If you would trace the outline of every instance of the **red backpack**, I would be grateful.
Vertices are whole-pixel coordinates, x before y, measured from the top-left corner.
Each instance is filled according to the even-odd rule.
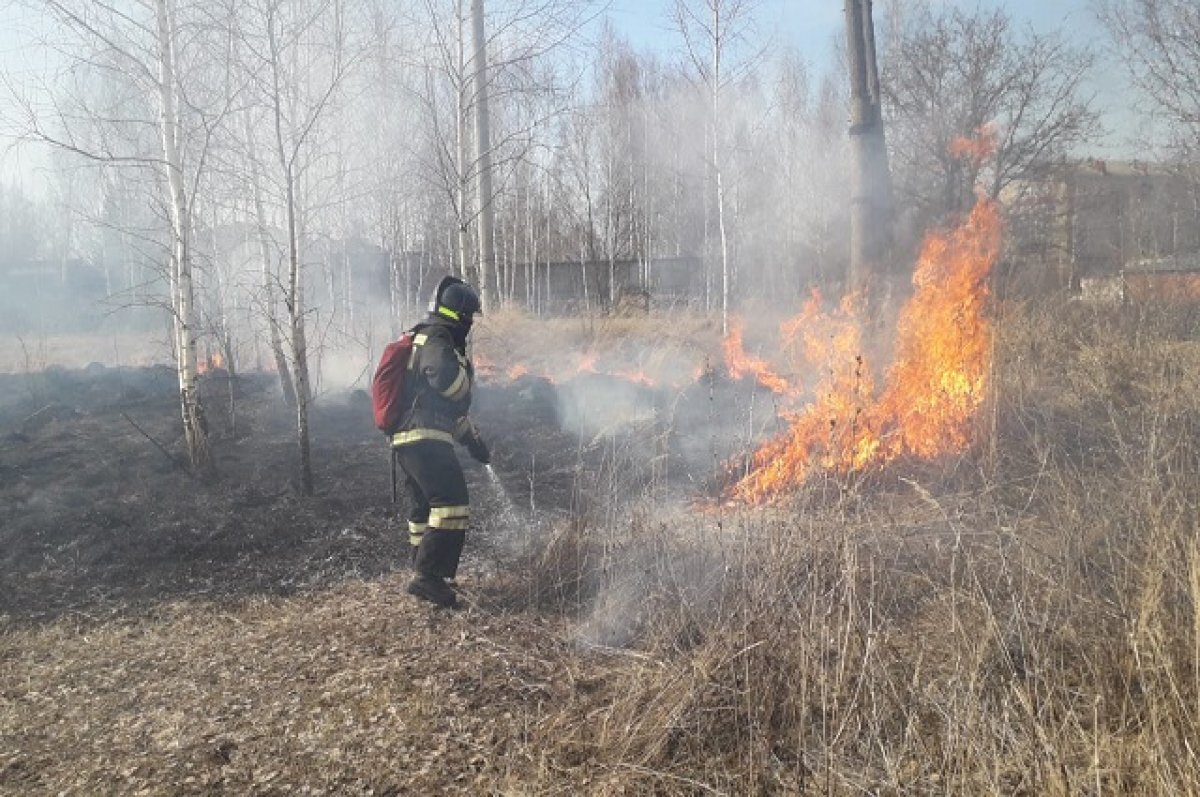
[[[371,393],[375,425],[380,430],[389,434],[394,433],[401,423],[405,409],[405,381],[414,345],[415,330],[409,330],[402,334],[399,339],[387,345],[383,352],[371,386]]]

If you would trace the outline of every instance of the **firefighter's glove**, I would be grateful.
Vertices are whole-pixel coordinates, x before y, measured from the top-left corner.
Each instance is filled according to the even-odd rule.
[[[465,446],[472,457],[481,464],[486,465],[490,463],[491,456],[489,448],[477,432],[474,436],[465,441]]]
[[[474,459],[482,464],[488,464],[491,458],[490,451],[479,432],[469,418],[465,417],[459,420],[455,430],[455,438],[458,442],[466,447],[469,453]]]

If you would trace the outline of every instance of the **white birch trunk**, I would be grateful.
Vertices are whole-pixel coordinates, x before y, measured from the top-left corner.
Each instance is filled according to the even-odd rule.
[[[251,173],[253,198],[257,231],[257,236],[261,260],[261,283],[270,349],[286,404],[293,409],[296,405],[296,397],[291,375],[280,332],[275,276],[269,230],[262,190],[262,178],[255,150],[253,131],[247,116],[245,123],[248,157]]]
[[[467,67],[465,54],[466,40],[463,0],[459,0],[456,6],[458,39],[458,70],[456,134],[457,138],[457,185],[456,198],[458,262],[458,275],[469,282],[480,282],[475,274],[475,260],[471,257],[469,229],[469,159],[468,116],[469,111]]]
[[[286,144],[283,130],[282,89],[280,82],[280,52],[274,24],[274,16],[268,17],[268,33],[271,55],[274,123],[276,146],[285,192],[285,207],[288,241],[289,280],[286,302],[289,313],[296,409],[297,429],[300,458],[301,492],[310,496],[314,490],[310,443],[309,416],[310,391],[305,319],[304,286],[300,254],[300,235],[298,215],[297,181],[294,166],[294,154]]]
[[[484,306],[490,309],[497,307],[499,285],[495,268],[495,254],[493,244],[494,216],[491,165],[491,156],[486,43],[483,10],[483,0],[472,0],[474,44],[474,69],[477,179],[478,231],[480,284]]]
[[[194,322],[194,292],[191,257],[189,247],[189,213],[179,140],[179,126],[173,33],[173,14],[167,0],[155,0],[159,63],[159,126],[170,199],[169,204],[172,245],[171,278],[174,338],[182,418],[190,463],[195,470],[207,470],[212,464],[203,412],[199,395]]]
[[[721,264],[721,318],[723,335],[728,335],[728,321],[730,294],[730,269],[723,175],[723,155],[721,141],[721,52],[723,44],[723,32],[721,28],[720,3],[713,5],[713,41],[712,108],[713,130],[712,155],[715,181],[717,217]]]

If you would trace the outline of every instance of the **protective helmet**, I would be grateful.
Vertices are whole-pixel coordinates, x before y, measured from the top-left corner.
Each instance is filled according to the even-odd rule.
[[[460,279],[448,276],[439,283],[431,309],[433,313],[468,326],[472,323],[474,314],[481,312],[481,300],[475,289]]]

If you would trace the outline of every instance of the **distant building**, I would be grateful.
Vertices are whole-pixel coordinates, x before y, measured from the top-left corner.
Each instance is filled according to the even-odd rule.
[[[1167,271],[1190,272],[1195,269],[1200,251],[1200,207],[1195,180],[1167,166],[1137,161],[1119,162],[1091,159],[1050,170],[1044,179],[1019,181],[1008,188],[1001,197],[1009,216],[1010,258],[1037,287],[1064,289],[1096,296],[1112,290],[1111,281],[1126,273],[1144,273],[1141,283],[1162,282]]]
[[[516,302],[535,312],[553,314],[585,311],[610,306],[610,297],[615,297],[617,306],[628,309],[653,306],[693,305],[703,301],[705,289],[703,263],[699,257],[667,257],[647,261],[635,260],[554,261],[515,265],[511,295]]]
[[[1200,254],[1143,260],[1128,265],[1115,274],[1085,277],[1081,279],[1080,296],[1087,300],[1106,303],[1183,303],[1200,306]]]

